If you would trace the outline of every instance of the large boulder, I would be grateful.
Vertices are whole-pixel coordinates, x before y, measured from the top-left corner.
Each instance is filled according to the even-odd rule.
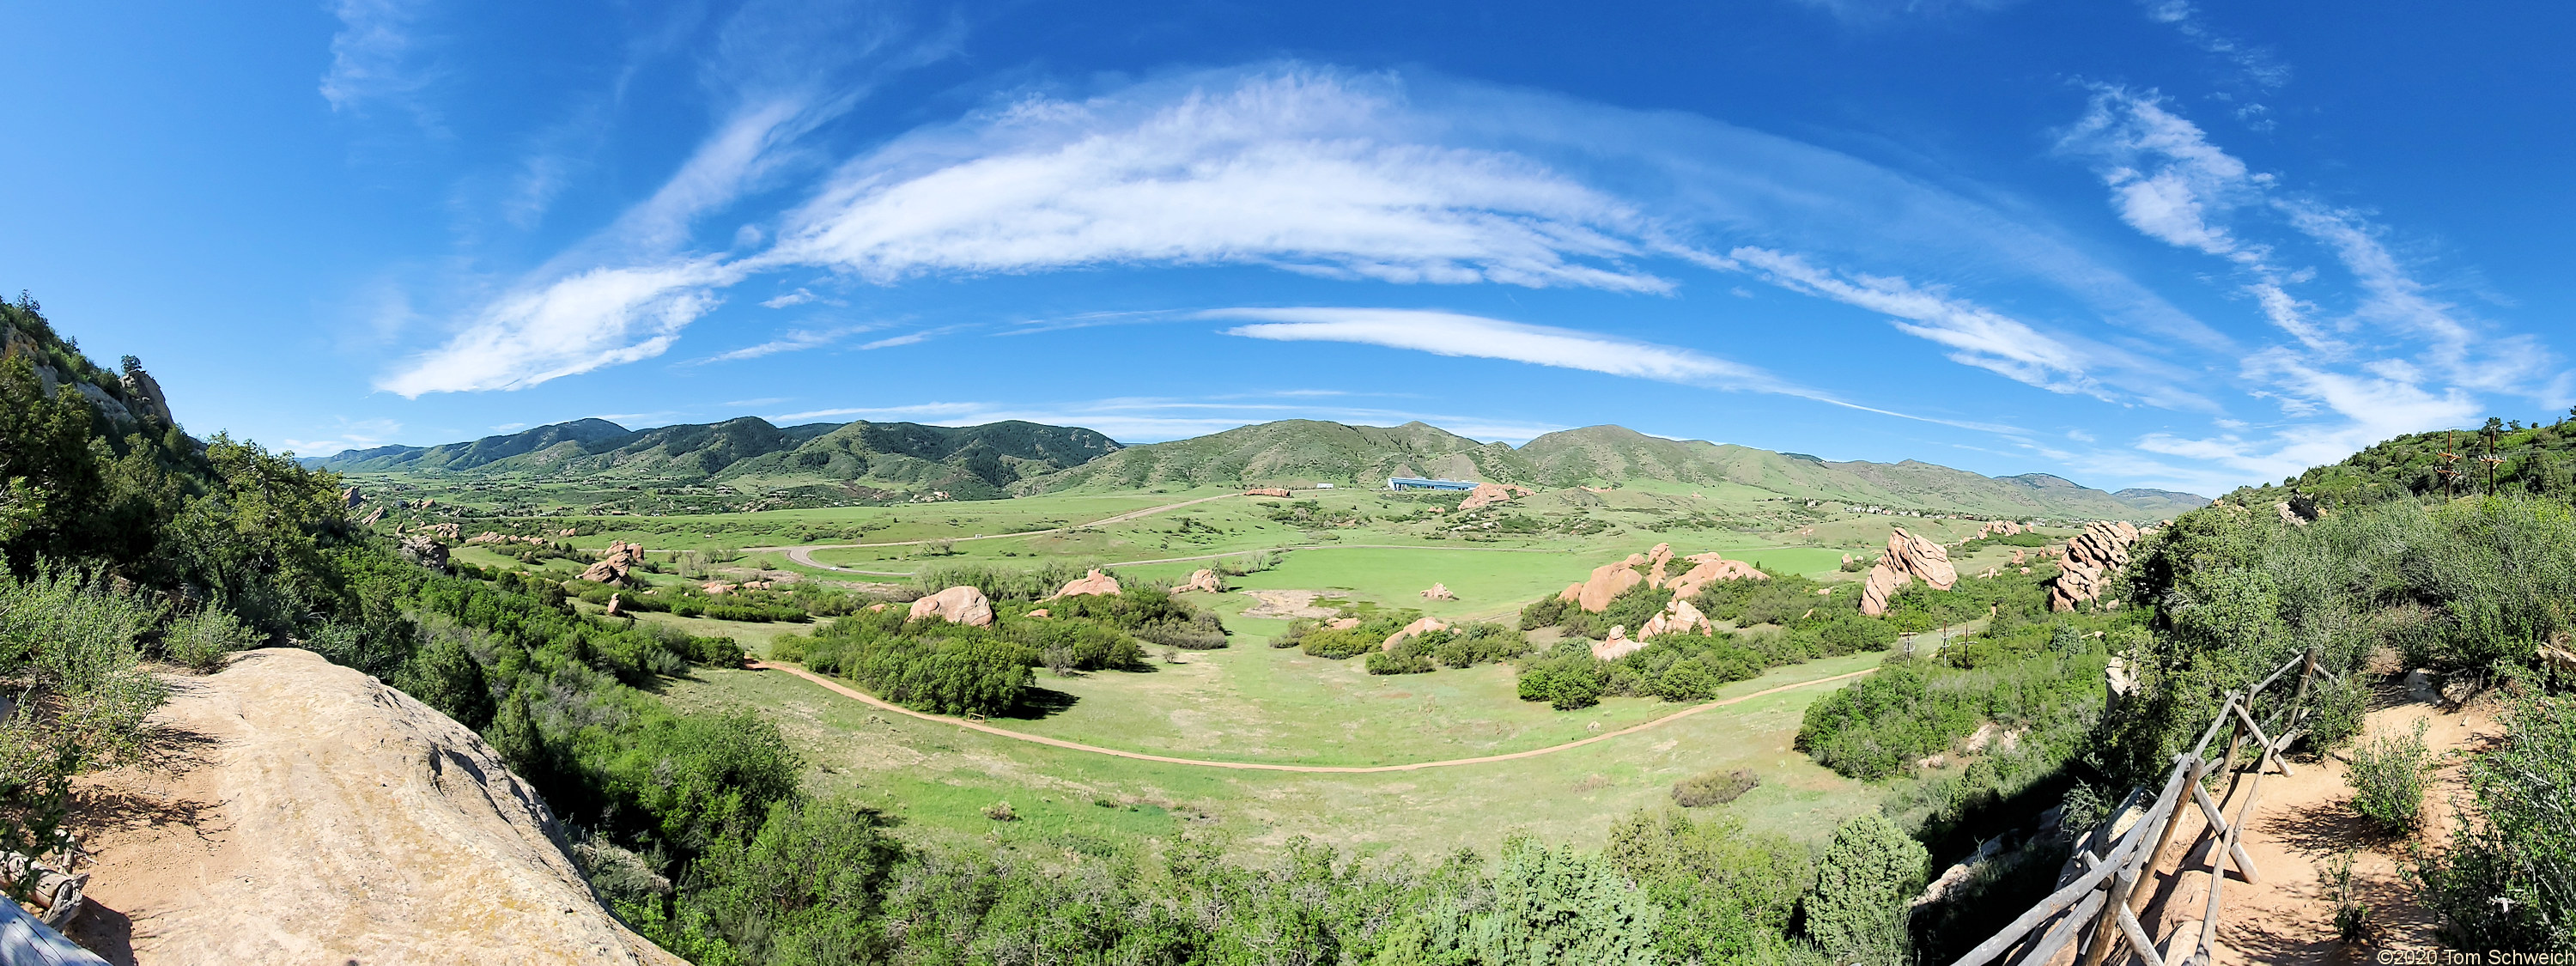
[[[988,626],[993,622],[994,614],[989,600],[978,588],[971,586],[955,586],[911,602],[907,620],[937,619],[968,626]]]
[[[1193,572],[1186,582],[1174,588],[1174,592],[1182,592],[1199,591],[1213,593],[1225,593],[1226,585],[1222,576],[1212,569],[1203,568]]]
[[[1408,638],[1432,631],[1447,630],[1452,626],[1433,617],[1423,617],[1407,625],[1385,639],[1382,645],[1382,650],[1391,650],[1399,643]]]
[[[1444,583],[1437,582],[1430,588],[1419,592],[1419,596],[1429,600],[1448,601],[1454,601],[1458,599],[1456,595],[1447,588]]]
[[[444,573],[449,569],[449,550],[447,546],[427,535],[415,534],[402,537],[398,540],[397,549],[402,556],[424,567]]]
[[[1644,642],[1628,637],[1624,625],[1614,625],[1605,640],[1592,643],[1590,647],[1591,654],[1599,661],[1613,661],[1641,649],[1645,646]]]
[[[176,423],[161,386],[149,373],[137,365],[126,370],[119,381],[126,394],[127,400],[140,415],[151,417],[166,425]]]
[[[613,541],[600,560],[589,566],[577,579],[602,583],[621,583],[629,581],[629,573],[633,568],[642,563],[645,551],[641,546],[620,541]]]
[[[1628,560],[1596,568],[1585,582],[1570,587],[1559,596],[1575,601],[1586,612],[1600,612],[1618,595],[1646,580],[1635,568],[1643,559],[1633,556]]]
[[[151,722],[191,740],[176,774],[108,773],[83,780],[89,796],[134,798],[161,821],[108,826],[89,841],[92,911],[72,924],[76,937],[99,926],[102,908],[127,919],[133,961],[148,963],[681,963],[624,927],[594,898],[545,802],[476,733],[373,678],[299,649],[264,649],[243,653],[215,676],[171,678],[172,695]]]
[[[1069,582],[1049,599],[1071,596],[1091,595],[1112,596],[1121,593],[1120,583],[1096,568],[1088,571],[1085,577]]]
[[[1687,633],[1695,631],[1703,636],[1713,636],[1714,627],[1704,614],[1686,599],[1678,596],[1669,602],[1664,610],[1649,618],[1639,629],[1637,637],[1643,640],[1670,633]]]

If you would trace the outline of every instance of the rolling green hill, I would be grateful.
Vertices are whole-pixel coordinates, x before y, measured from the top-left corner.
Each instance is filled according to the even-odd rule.
[[[2019,518],[2156,520],[2208,502],[2198,496],[2147,489],[2108,493],[2045,474],[1998,478],[1911,460],[1900,463],[1837,462],[1728,444],[1666,439],[1611,425],[1547,433],[1518,448],[1499,443],[1480,443],[1418,422],[1387,428],[1296,420],[1254,425],[1191,439],[1130,447],[1068,471],[1024,481],[1013,488],[1021,492],[1207,486],[1376,486],[1393,474],[1519,483],[1550,488],[1652,481],[1704,486],[1735,484],[1785,498],[1826,500],[1898,509]]]
[[[1201,437],[1126,448],[1055,476],[1026,482],[1018,488],[1031,493],[1073,489],[1132,489],[1156,487],[1237,486],[1381,485],[1388,476],[1411,475],[1469,479],[1528,480],[1526,463],[1509,445],[1480,443],[1416,421],[1395,427],[1353,426],[1323,421],[1289,420],[1241,427]]]

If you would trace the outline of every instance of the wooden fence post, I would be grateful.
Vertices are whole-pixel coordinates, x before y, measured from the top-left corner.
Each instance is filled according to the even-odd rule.
[[[2142,911],[2154,893],[2154,875],[2161,862],[2161,854],[2170,843],[2175,833],[2183,811],[2181,805],[2190,795],[2189,789],[2195,788],[2204,775],[2205,761],[2193,754],[2188,761],[2184,792],[2178,796],[2152,848],[2148,851],[2141,867],[2140,881],[2148,887],[2131,892],[2129,907],[2133,913]]]

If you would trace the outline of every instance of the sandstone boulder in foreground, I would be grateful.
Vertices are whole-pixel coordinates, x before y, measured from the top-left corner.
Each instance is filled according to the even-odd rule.
[[[599,904],[572,862],[549,809],[476,733],[375,679],[295,648],[244,652],[221,674],[172,678],[173,695],[153,720],[181,735],[189,762],[178,775],[105,775],[87,790],[97,799],[139,803],[89,840],[96,855],[87,908],[70,932],[117,960],[147,963],[680,963],[622,926]],[[123,819],[144,810],[147,821]]]

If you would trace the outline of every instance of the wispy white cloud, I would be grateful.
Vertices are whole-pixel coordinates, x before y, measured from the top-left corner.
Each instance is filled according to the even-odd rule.
[[[871,350],[917,344],[931,337],[935,333],[929,329],[875,340],[859,346],[860,350]]]
[[[340,24],[331,41],[331,64],[318,89],[335,111],[359,112],[371,102],[386,101],[400,105],[426,127],[436,128],[436,118],[417,97],[434,79],[434,70],[422,61],[424,53],[418,34],[420,16],[427,0],[338,0],[331,7]]]
[[[880,328],[881,325],[870,324],[820,329],[799,329],[791,330],[771,340],[683,363],[690,366],[751,359],[782,353],[807,350],[831,345],[851,335]]]
[[[1427,145],[1402,136],[1400,91],[1390,79],[1290,68],[1222,87],[1148,88],[1115,98],[1024,101],[959,126],[916,134],[847,166],[811,202],[792,215],[779,248],[758,261],[768,264],[827,265],[879,284],[933,272],[1008,273],[1115,264],[1261,264],[1332,277],[1664,292],[1672,282],[1619,261],[1657,249],[1653,229],[1633,206],[1523,157],[1502,152]]]
[[[2236,70],[2236,75],[2258,92],[2275,92],[2290,80],[2292,72],[2268,47],[2249,44],[2210,26],[2200,11],[2188,0],[2147,0],[2144,4],[2149,19],[2172,27],[2189,42],[2203,51],[2227,62]],[[2271,125],[2261,104],[2252,104],[2238,114],[2258,130],[2268,130]]]
[[[1787,384],[1757,369],[1690,350],[1565,329],[1516,323],[1457,313],[1373,308],[1231,308],[1200,312],[1201,318],[1260,321],[1226,330],[1226,334],[1275,341],[1324,341],[1366,344],[1453,356],[1487,358],[1718,388],[1774,392]]]
[[[1326,341],[1372,345],[1451,356],[1495,359],[1727,390],[1784,395],[1877,414],[1993,432],[2019,433],[2016,428],[1990,423],[1942,419],[1861,405],[1824,391],[1784,380],[1760,369],[1687,349],[1575,330],[1525,324],[1456,313],[1400,309],[1311,307],[1307,308],[1229,308],[1199,312],[1200,318],[1256,321],[1226,330],[1229,335],[1278,341]]]
[[[675,340],[680,329],[719,303],[712,290],[739,277],[735,270],[706,259],[648,267],[595,269],[511,295],[488,306],[466,330],[377,383],[379,388],[411,398],[430,392],[521,388],[563,376],[659,355]]]
[[[821,267],[869,284],[896,285],[910,278],[1130,267],[1253,265],[1343,280],[1591,289],[1616,294],[1675,294],[1683,270],[1737,267],[1691,240],[1715,234],[1778,238],[1761,250],[1866,267],[1904,259],[1926,269],[2037,281],[2100,320],[2197,347],[2225,346],[2225,339],[2040,225],[1843,154],[1702,118],[1641,112],[1418,75],[1359,74],[1292,63],[1203,72],[1133,85],[1089,98],[1027,98],[897,138],[844,163],[783,217],[769,250],[704,256],[694,304],[712,304],[715,290],[756,273]],[[600,266],[665,266],[695,218],[779,170],[812,120],[841,101],[797,90],[745,102],[657,195],[629,212],[618,228],[532,275],[519,291],[570,283]],[[2094,352],[2069,336],[2015,341],[2008,317],[1954,312],[1906,319],[1905,331],[1942,342],[1958,360],[2061,390],[2084,383],[2065,351]],[[516,365],[518,384],[662,350],[661,330],[569,346],[583,354]],[[412,391],[489,388],[494,381],[429,379],[431,373],[470,369],[438,358],[507,335],[471,332],[385,382]],[[1017,329],[1035,331],[1170,318],[1106,313],[1044,320]],[[528,314],[486,310],[468,322],[477,331],[527,324]],[[1837,278],[1841,286],[1896,279],[1904,276],[1879,270]],[[1925,284],[1908,283],[1910,295],[1970,306]],[[2131,397],[2167,406],[2169,397],[2134,392]],[[601,328],[623,329],[622,317],[602,316]]]
[[[1817,268],[1798,256],[1748,246],[1732,251],[1730,257],[1756,270],[1774,284],[1892,316],[1899,331],[1950,347],[1952,361],[1988,370],[2052,392],[2088,394],[2108,398],[2088,374],[2085,355],[2062,340],[2041,333],[2029,325],[1935,289],[1920,287],[1905,279],[1857,274],[1845,277]]]
[[[2364,445],[2399,434],[2470,421],[2481,406],[2474,392],[2503,392],[2562,406],[2571,380],[2554,355],[2530,336],[2501,332],[2436,295],[2385,243],[2389,231],[2355,209],[2327,204],[2286,188],[2278,176],[2254,171],[2154,93],[2097,87],[2084,116],[2062,136],[2061,150],[2092,160],[2123,220],[2150,238],[2224,259],[2232,268],[2236,286],[2291,342],[2247,354],[2240,370],[2249,394],[2277,408],[2281,419],[2262,424],[2219,418],[2214,434],[2154,433],[2140,439],[2139,448],[2269,478],[2335,460]],[[2341,270],[2350,287],[2335,287],[2317,268],[2296,264],[2297,252],[2324,256]]]
[[[343,417],[335,418],[326,438],[307,440],[289,438],[282,441],[287,451],[294,454],[308,456],[332,455],[344,450],[370,448],[386,444],[403,429],[401,423],[388,419],[374,419],[352,420]]]
[[[761,306],[775,309],[791,307],[815,301],[817,297],[807,289],[801,287],[790,292],[762,301]]]

